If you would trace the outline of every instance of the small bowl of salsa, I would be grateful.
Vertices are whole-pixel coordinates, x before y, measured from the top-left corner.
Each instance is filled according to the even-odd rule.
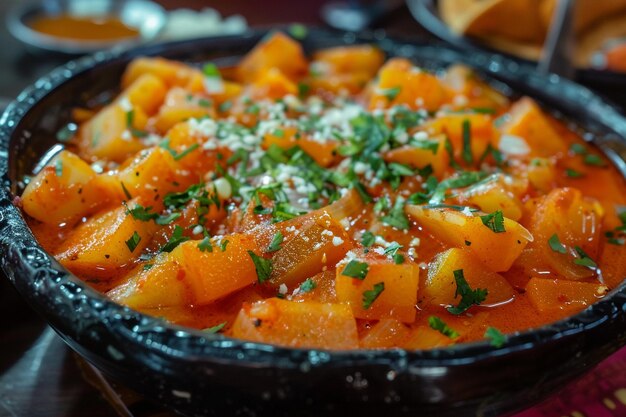
[[[154,39],[164,27],[167,19],[166,11],[154,2],[146,0],[37,0],[37,1],[19,5],[7,14],[7,27],[16,38],[28,45],[39,49],[74,54],[88,53],[113,47],[134,45]]]

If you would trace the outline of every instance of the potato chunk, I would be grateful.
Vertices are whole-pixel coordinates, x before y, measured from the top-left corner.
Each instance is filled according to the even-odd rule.
[[[406,205],[406,212],[416,220],[438,239],[449,245],[461,248],[466,247],[482,262],[490,269],[497,272],[507,271],[528,243],[533,240],[533,236],[519,223],[504,217],[503,224],[505,231],[497,233],[485,225],[479,215],[473,213],[469,214],[451,209],[443,208],[437,208],[431,209],[420,206]]]
[[[416,311],[415,307],[419,282],[419,266],[409,261],[399,265],[386,258],[368,257],[357,262],[365,262],[368,267],[368,272],[364,279],[353,278],[344,274],[347,263],[343,263],[337,266],[335,287],[338,301],[350,304],[355,317],[363,319],[374,319],[393,318],[406,323],[414,322]],[[375,285],[383,283],[383,289],[369,306],[365,303],[366,293],[380,287]]]
[[[598,243],[604,215],[604,209],[597,200],[584,197],[579,190],[572,188],[559,188],[553,190],[536,203],[530,222],[530,230],[536,238],[531,247],[537,251],[538,257],[532,261],[537,270],[549,269],[561,277],[576,280],[590,277],[594,275],[594,269],[579,265],[574,261],[581,257],[575,247],[581,248],[591,259],[596,260],[599,253],[599,247]]]
[[[229,241],[223,250],[214,239],[212,243],[212,249],[201,250],[200,241],[193,240],[182,243],[170,253],[159,256],[149,269],[142,269],[133,275],[121,286],[109,292],[110,297],[133,308],[144,309],[179,306],[199,306],[209,304],[225,296],[250,285],[257,281],[257,277],[254,265],[248,251],[259,251],[252,236],[240,234],[233,234],[222,238]]]
[[[567,142],[555,130],[548,119],[536,103],[528,97],[524,97],[513,105],[510,112],[511,116],[510,120],[502,126],[502,132],[506,134],[513,135],[521,138],[528,143],[531,149],[531,155],[536,156],[549,156],[567,151]]]
[[[302,225],[297,226],[299,232],[288,238],[279,250],[275,252],[272,258],[273,266],[270,282],[277,286],[284,283],[288,286],[295,286],[305,279],[320,272],[326,267],[332,268],[353,246],[352,242],[341,225],[325,211],[321,211],[317,216],[303,219]]]
[[[109,278],[120,270],[132,266],[139,255],[148,244],[158,228],[153,221],[144,222],[136,219],[128,213],[126,207],[120,205],[118,208],[98,214],[74,229],[58,249],[56,256],[60,263],[77,275],[86,277]],[[140,201],[136,199],[128,203],[130,208]]]
[[[23,208],[28,215],[46,224],[57,225],[64,223],[73,224],[84,216],[91,214],[111,200],[112,196],[103,180],[92,170],[90,166],[73,153],[66,151],[62,151],[51,160],[27,185],[22,196]]]
[[[504,277],[486,268],[468,249],[453,248],[437,255],[428,267],[428,277],[425,284],[424,293],[433,303],[447,306],[459,304],[460,298],[455,296],[457,288],[454,275],[454,270],[463,270],[464,278],[473,290],[480,288],[488,291],[486,299],[481,305],[494,305],[509,301],[514,298],[514,290]]]
[[[237,75],[239,80],[245,83],[253,82],[269,70],[273,68],[277,68],[290,79],[295,80],[306,73],[308,66],[307,61],[300,44],[281,32],[276,32],[265,40],[257,45],[242,59],[237,68]]]
[[[162,134],[177,123],[192,118],[199,118],[207,116],[215,116],[214,104],[213,101],[203,96],[190,94],[187,90],[177,87],[170,89],[165,98],[165,101],[159,110],[154,121],[155,128]]]
[[[608,291],[608,287],[602,284],[597,283],[577,282],[565,280],[556,280],[540,278],[531,278],[526,287],[526,293],[533,306],[541,313],[550,314],[562,312],[563,316],[575,313],[582,310],[604,296]]]
[[[243,339],[292,347],[307,348],[350,349],[358,347],[358,338],[355,320],[349,307],[341,304],[325,304],[310,302],[294,302],[273,298],[250,304],[245,304],[232,327],[232,333],[234,337]]]
[[[391,58],[380,70],[378,76],[379,80],[371,97],[369,105],[370,109],[394,107],[392,106],[403,104],[413,109],[436,110],[446,101],[448,94],[443,84],[433,75],[414,67],[410,61],[404,58]]]

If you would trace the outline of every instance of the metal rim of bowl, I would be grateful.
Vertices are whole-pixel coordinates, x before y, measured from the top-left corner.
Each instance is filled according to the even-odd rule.
[[[179,356],[191,353],[220,361],[232,361],[241,366],[274,366],[293,368],[312,363],[322,364],[337,361],[347,363],[383,363],[401,370],[415,364],[427,367],[454,366],[531,349],[564,338],[573,338],[600,326],[606,326],[616,320],[626,323],[626,282],[623,282],[608,295],[577,314],[541,327],[522,331],[509,335],[506,345],[501,348],[492,347],[486,340],[427,350],[374,350],[358,349],[341,351],[320,349],[292,348],[248,341],[204,333],[200,331],[166,322],[115,303],[93,289],[65,269],[39,245],[26,224],[18,208],[14,206],[11,191],[11,180],[8,175],[10,139],[23,116],[40,100],[55,89],[79,74],[116,59],[128,59],[137,56],[130,51],[105,51],[73,61],[58,68],[25,89],[0,117],[0,172],[2,184],[0,193],[0,264],[15,286],[18,274],[26,274],[31,281],[29,290],[36,288],[58,292],[56,303],[64,302],[73,306],[82,303],[87,309],[81,317],[85,328],[89,328],[89,320],[115,322],[122,331],[118,337],[134,341],[155,355]],[[566,90],[574,97],[582,101],[581,105],[618,134],[622,149],[625,153],[626,120],[587,88],[555,76],[547,83],[556,91]],[[534,73],[533,68],[525,67],[507,58],[480,53],[469,58],[474,60],[470,64],[489,76],[497,79],[493,64],[500,68],[514,68],[525,75],[530,83],[538,83],[535,88],[546,88],[546,79]],[[368,33],[345,35],[351,38],[363,42],[391,42],[401,51],[409,52],[418,46],[392,40]],[[222,41],[254,38],[259,39],[268,32],[256,30],[242,35],[217,37],[203,40],[218,50]],[[625,177],[624,153],[618,155],[610,149],[602,148],[615,163],[622,162],[618,167]],[[143,55],[149,55],[160,47],[173,48],[184,40],[140,49]],[[33,302],[34,306],[46,314],[47,320],[58,319],[50,312],[54,305],[38,306]],[[433,53],[459,56],[460,52],[433,46]],[[626,342],[623,337],[613,345],[612,352]],[[160,343],[163,339],[169,341],[166,351]],[[22,296],[30,300],[33,295],[22,292]]]
[[[145,36],[140,29],[138,36],[131,38],[124,38],[107,41],[89,40],[80,41],[43,34],[31,28],[23,19],[28,13],[33,11],[37,13],[41,11],[40,6],[40,2],[28,1],[17,5],[10,9],[6,16],[5,22],[9,31],[15,38],[24,43],[33,47],[49,51],[71,54],[93,53],[96,51],[114,47],[121,48],[129,47],[153,40],[162,32],[166,25],[167,19],[167,14],[164,8],[150,0],[133,0],[133,2],[142,3],[149,6],[153,14],[160,16],[161,25],[149,36]]]

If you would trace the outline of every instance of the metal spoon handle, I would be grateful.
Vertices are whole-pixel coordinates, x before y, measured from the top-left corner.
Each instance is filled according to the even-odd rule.
[[[538,71],[544,74],[554,73],[570,79],[574,77],[575,69],[572,63],[572,55],[574,44],[573,17],[574,13],[575,0],[559,0],[555,16],[553,17],[550,29],[544,47],[543,55],[538,65]]]

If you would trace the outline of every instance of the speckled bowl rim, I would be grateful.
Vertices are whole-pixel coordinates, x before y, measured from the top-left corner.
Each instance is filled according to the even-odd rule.
[[[577,337],[592,329],[618,322],[626,323],[626,284],[622,283],[607,296],[576,315],[536,329],[530,329],[510,335],[504,348],[495,348],[486,341],[464,343],[445,348],[411,351],[402,349],[380,350],[333,350],[289,348],[214,335],[168,323],[112,302],[63,268],[38,244],[19,211],[13,204],[12,183],[8,175],[10,140],[22,118],[41,99],[77,75],[109,61],[137,56],[139,50],[143,56],[176,47],[179,41],[139,48],[134,50],[102,52],[70,62],[54,70],[25,89],[8,107],[0,119],[0,172],[2,184],[0,191],[0,263],[6,274],[20,292],[49,322],[64,337],[77,340],[80,346],[80,334],[86,334],[94,323],[108,323],[114,336],[140,345],[152,354],[190,359],[201,358],[223,363],[235,363],[239,366],[298,368],[307,365],[319,366],[328,363],[346,365],[383,363],[401,372],[411,366],[430,367],[458,366],[526,350],[564,338]],[[554,75],[546,78],[536,74],[532,68],[497,55],[474,51],[469,55],[442,45],[419,45],[391,40],[380,33],[348,34],[334,33],[310,28],[308,36],[329,36],[343,41],[375,42],[388,52],[410,57],[417,49],[429,52],[443,61],[463,62],[498,80],[498,71],[513,71],[530,91],[542,91],[550,97],[579,102],[582,110],[607,130],[612,139],[599,145],[626,176],[623,156],[626,149],[626,120],[610,105],[586,88]],[[243,35],[219,37],[201,40],[203,47],[219,50],[221,42],[257,38],[265,34],[264,30],[249,32]],[[622,334],[615,334],[614,352],[626,342],[626,325]],[[67,318],[58,306],[69,306],[75,313],[74,317]],[[114,360],[116,352],[109,352]]]

